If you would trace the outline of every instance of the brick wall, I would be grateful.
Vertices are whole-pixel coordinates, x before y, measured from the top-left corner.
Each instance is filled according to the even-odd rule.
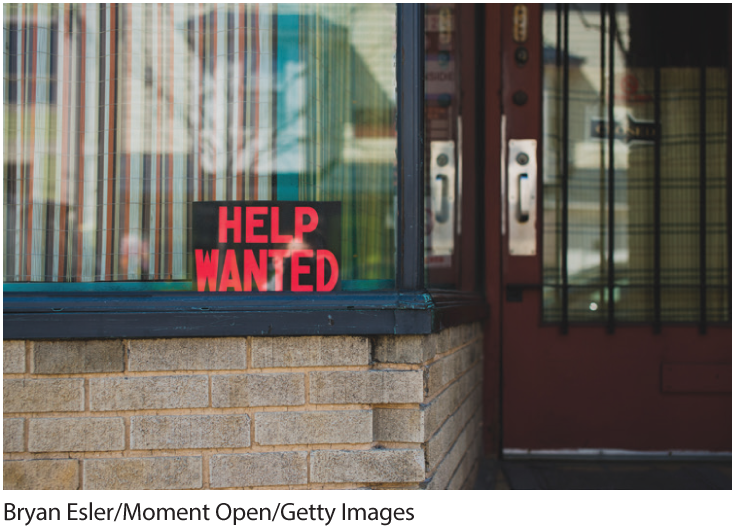
[[[272,337],[136,340],[4,341],[3,488],[116,489],[281,488],[451,488],[472,487],[480,448],[482,334],[477,323],[426,336],[346,337]]]

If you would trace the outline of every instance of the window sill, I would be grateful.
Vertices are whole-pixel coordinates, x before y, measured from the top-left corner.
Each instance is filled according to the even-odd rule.
[[[431,334],[444,328],[480,320],[488,314],[487,305],[480,294],[449,291],[417,291],[403,292],[383,292],[339,293],[314,295],[289,293],[244,296],[233,292],[214,295],[189,293],[147,293],[116,295],[87,293],[69,294],[4,294],[4,339],[68,339],[255,336]]]

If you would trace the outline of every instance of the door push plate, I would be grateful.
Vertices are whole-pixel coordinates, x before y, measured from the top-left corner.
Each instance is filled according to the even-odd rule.
[[[507,177],[508,201],[507,205],[509,230],[509,253],[513,256],[536,256],[537,180],[537,157],[536,153],[537,141],[532,139],[516,140],[510,139],[508,146],[508,162]]]

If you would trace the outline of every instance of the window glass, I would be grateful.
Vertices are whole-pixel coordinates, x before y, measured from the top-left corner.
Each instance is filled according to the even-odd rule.
[[[563,309],[563,290],[568,286],[568,321],[679,322],[723,322],[730,318],[729,163],[731,145],[729,52],[730,48],[730,7],[726,5],[569,5],[568,28],[564,27],[563,6],[545,5],[543,14],[544,68],[544,163],[543,174],[545,321],[560,321]],[[568,74],[564,68],[564,32],[568,32]],[[564,167],[562,154],[566,148],[568,167]],[[568,129],[563,126],[566,112]]]
[[[191,290],[196,266],[192,249],[193,203],[217,201],[271,201],[336,202],[341,204],[340,282],[342,290],[394,288],[395,271],[396,111],[396,5],[289,4],[212,4],[80,5],[4,4],[4,285],[6,290],[145,289]],[[269,277],[276,273],[274,263],[268,264]]]
[[[460,87],[460,43],[457,29],[459,10],[456,4],[427,4],[425,12],[425,129],[426,134],[425,151],[425,263],[427,284],[431,287],[457,287],[459,268],[459,247],[461,219],[461,137],[462,129]]]

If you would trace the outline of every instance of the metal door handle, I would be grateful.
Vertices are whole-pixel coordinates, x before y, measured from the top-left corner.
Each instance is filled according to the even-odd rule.
[[[519,184],[519,201],[518,218],[519,222],[527,222],[529,219],[532,196],[532,187],[527,173],[519,174],[518,186]]]
[[[449,202],[449,180],[447,176],[448,175],[440,174],[436,176],[436,180],[441,182],[441,205],[440,210],[436,212],[435,217],[437,222],[443,223],[447,221],[449,217],[449,211],[450,207]]]

